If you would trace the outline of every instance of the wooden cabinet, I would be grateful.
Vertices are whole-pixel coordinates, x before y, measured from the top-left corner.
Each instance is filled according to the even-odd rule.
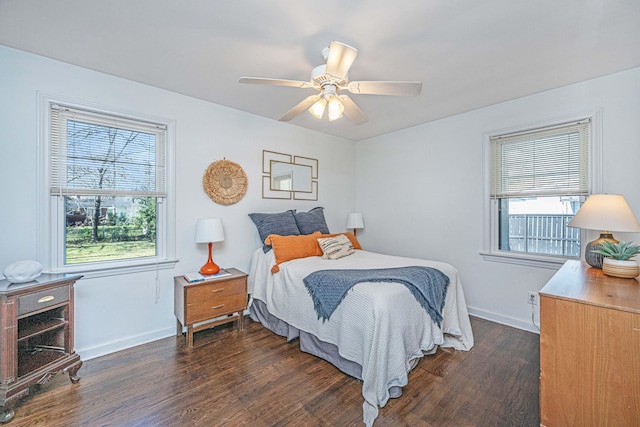
[[[557,426],[640,426],[640,284],[637,279],[621,279],[608,276],[580,261],[567,261],[540,292],[540,395],[541,425],[549,427]]]
[[[74,352],[73,331],[73,294],[74,284],[81,276],[77,275],[43,274],[35,280],[27,283],[13,284],[5,280],[0,281],[0,401],[2,407],[0,422],[10,421],[14,415],[14,407],[17,401],[29,394],[29,387],[36,384],[45,384],[59,372],[68,372],[72,383],[80,381],[77,372],[82,365],[79,355]]]
[[[247,274],[234,268],[226,269],[232,275],[224,277],[190,284],[181,276],[174,277],[174,312],[177,319],[177,334],[181,336],[183,327],[186,327],[186,342],[188,347],[193,347],[193,334],[198,331],[237,320],[239,330],[243,330],[243,313],[247,306],[248,299],[247,290]]]

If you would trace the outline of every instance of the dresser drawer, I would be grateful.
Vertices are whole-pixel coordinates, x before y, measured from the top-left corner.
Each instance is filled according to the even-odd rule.
[[[45,308],[69,301],[70,287],[68,286],[62,286],[18,297],[18,317],[32,312],[39,311]]]

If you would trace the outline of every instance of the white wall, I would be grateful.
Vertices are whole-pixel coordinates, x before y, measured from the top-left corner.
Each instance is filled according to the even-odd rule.
[[[553,274],[555,270],[484,261],[482,257],[483,134],[489,131],[528,125],[602,109],[602,192],[624,194],[636,216],[640,218],[640,167],[640,68],[499,104],[357,143],[357,210],[364,214],[365,229],[357,234],[364,248],[382,252],[443,260],[456,266],[459,270],[468,304],[472,313],[492,320],[535,331],[531,323],[531,307],[527,303],[527,291],[538,291]],[[640,235],[616,233],[618,239],[640,241]]]
[[[327,222],[332,231],[343,231],[346,215],[355,208],[355,143],[159,89],[0,46],[0,183],[0,200],[2,204],[0,211],[0,272],[13,261],[37,258],[35,226],[38,217],[36,171],[37,151],[37,92],[41,92],[105,107],[176,120],[176,234],[178,263],[174,269],[158,271],[158,287],[155,272],[133,274],[80,280],[76,286],[75,331],[76,349],[85,359],[176,333],[173,312],[173,276],[198,269],[207,259],[206,245],[194,243],[195,222],[199,217],[220,217],[223,221],[226,241],[214,247],[214,261],[224,267],[236,267],[248,271],[251,254],[259,245],[258,233],[247,215],[251,212],[273,212],[294,208],[305,211],[317,206],[324,206]],[[261,196],[262,149],[319,159],[319,201],[264,200]],[[213,203],[202,189],[202,177],[209,163],[224,158],[240,164],[248,176],[248,193],[238,204],[224,206]]]
[[[257,233],[247,215],[251,212],[280,211],[291,208],[306,210],[323,205],[331,231],[343,231],[346,214],[356,209],[364,214],[366,228],[357,234],[366,250],[447,261],[458,267],[472,314],[533,331],[525,293],[539,290],[555,271],[486,261],[479,254],[482,247],[482,155],[483,133],[601,109],[603,113],[603,191],[624,194],[637,216],[640,212],[640,170],[637,165],[640,154],[640,68],[477,110],[357,143],[346,141],[191,98],[0,46],[0,204],[0,271],[15,260],[36,259],[37,186],[36,181],[37,91],[128,111],[176,120],[176,207],[177,253],[180,260],[175,269],[159,271],[157,288],[155,272],[79,280],[76,290],[76,347],[84,359],[174,334],[172,276],[197,269],[206,260],[206,246],[193,243],[196,218],[203,217],[222,217],[227,240],[213,249],[217,264],[248,270],[251,253],[259,244]],[[267,200],[261,199],[261,166],[263,149],[319,159],[319,202]],[[236,205],[220,206],[211,201],[202,189],[202,176],[210,162],[225,158],[240,164],[249,177],[248,194]],[[640,241],[640,236],[617,234],[618,239]]]

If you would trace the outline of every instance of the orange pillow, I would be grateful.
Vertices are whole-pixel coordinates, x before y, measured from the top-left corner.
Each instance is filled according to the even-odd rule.
[[[324,234],[318,237],[322,238],[326,238],[335,237],[341,234],[343,234],[347,236],[351,242],[355,250],[356,249],[361,250],[362,248],[353,232],[345,232],[341,233],[329,234]]]
[[[276,264],[271,268],[271,272],[275,273],[279,271],[279,264],[286,261],[313,256],[322,256],[323,254],[317,239],[323,236],[319,231],[309,235],[295,235],[283,236],[275,234],[271,234],[265,239],[264,243],[272,246],[276,260]]]

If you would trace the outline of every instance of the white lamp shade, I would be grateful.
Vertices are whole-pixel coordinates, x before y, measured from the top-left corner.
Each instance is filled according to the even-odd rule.
[[[640,225],[623,196],[612,194],[594,194],[589,197],[573,218],[568,224],[569,227],[573,227],[592,230],[616,232],[640,232]]]
[[[224,241],[224,233],[221,219],[216,218],[214,219],[198,219],[196,227],[196,243],[202,243],[219,242]]]
[[[340,101],[337,96],[333,95],[329,100],[328,103],[328,115],[329,121],[333,121],[341,118],[344,111],[344,106]]]
[[[320,119],[324,116],[325,108],[327,103],[326,99],[322,98],[321,98],[313,104],[309,109],[309,111],[315,118]]]
[[[363,217],[361,213],[350,213],[347,217],[346,229],[360,229],[364,228]]]

